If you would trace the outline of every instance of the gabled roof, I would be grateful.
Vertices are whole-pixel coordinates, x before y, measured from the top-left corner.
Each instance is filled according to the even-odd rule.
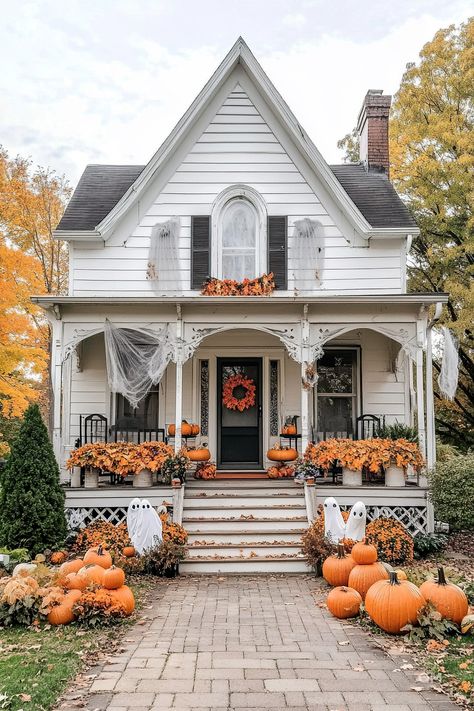
[[[56,230],[92,230],[107,216],[146,167],[137,165],[125,166],[101,165],[88,165],[85,170]],[[408,210],[391,184],[383,174],[367,172],[362,164],[330,165],[331,170],[346,192],[365,218],[371,227],[413,229],[416,225]]]
[[[233,47],[179,122],[148,163],[127,186],[124,178],[124,190],[114,205],[91,227],[100,211],[97,203],[104,206],[103,210],[107,209],[112,199],[112,194],[107,198],[93,197],[94,190],[86,190],[96,207],[91,207],[90,218],[81,223],[81,227],[72,227],[73,221],[69,222],[71,213],[67,211],[57,230],[56,237],[88,240],[100,237],[106,241],[118,223],[140,199],[156,175],[162,170],[192,127],[202,116],[205,110],[236,67],[240,64],[291,138],[296,147],[312,169],[319,186],[320,200],[324,197],[335,202],[340,212],[356,232],[367,238],[374,234],[381,234],[381,230],[388,234],[404,230],[407,223],[387,226],[372,226],[350,194],[325,161],[286,103],[270,81],[244,41],[240,36]],[[87,168],[82,178],[81,192],[85,190],[90,178]],[[409,226],[412,232],[418,231],[411,221]],[[76,192],[71,201],[75,200]]]

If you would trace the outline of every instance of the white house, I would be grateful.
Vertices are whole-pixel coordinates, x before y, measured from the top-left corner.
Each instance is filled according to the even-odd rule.
[[[185,419],[200,424],[200,440],[208,442],[222,477],[211,485],[224,490],[241,472],[256,475],[267,467],[266,452],[279,439],[284,419],[297,415],[300,452],[309,441],[334,436],[361,436],[364,415],[416,425],[429,468],[435,458],[430,333],[430,313],[439,314],[445,295],[406,292],[406,256],[417,227],[389,181],[388,118],[391,97],[370,90],[364,99],[358,122],[361,139],[361,164],[328,165],[241,38],[234,46],[166,140],[145,166],[87,165],[55,234],[70,244],[69,295],[33,297],[46,311],[53,327],[54,447],[67,481],[64,463],[79,437],[85,438],[84,417],[99,414],[107,437],[163,435],[168,425]],[[145,385],[147,393],[134,409],[107,368],[104,332],[107,320],[112,335],[136,336],[144,352],[142,327],[162,345],[158,368],[165,371],[159,383]],[[416,531],[433,527],[424,486],[409,486],[393,491],[381,486],[364,486],[360,492],[337,487],[337,496],[344,505],[364,497],[372,507],[403,519]],[[273,271],[277,289],[268,296],[204,296],[200,290],[207,277],[252,279]],[[120,492],[107,488],[94,491],[68,490],[68,507],[95,515],[121,515],[127,493],[123,486]],[[241,413],[222,407],[222,387],[228,374],[245,373],[256,385],[255,403]],[[269,496],[278,484],[258,478],[252,484],[260,496]],[[303,387],[313,363],[319,377],[314,387]],[[316,487],[318,499],[335,490],[330,484]],[[182,442],[179,426],[174,442],[178,450]],[[212,534],[219,540],[214,509]]]

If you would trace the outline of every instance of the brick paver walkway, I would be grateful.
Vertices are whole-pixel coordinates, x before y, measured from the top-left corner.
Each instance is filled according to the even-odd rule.
[[[412,688],[428,687],[417,679],[418,671],[399,668],[410,662],[403,657],[391,658],[373,644],[369,635],[354,626],[342,623],[331,617],[312,595],[318,584],[313,577],[301,576],[227,577],[183,577],[170,582],[158,582],[155,600],[144,624],[137,625],[127,633],[122,652],[110,660],[97,674],[90,688],[86,704],[89,709],[105,709],[112,711],[167,709],[227,711],[231,709],[315,710],[386,711],[446,711],[456,708],[443,697],[429,690],[420,692]]]

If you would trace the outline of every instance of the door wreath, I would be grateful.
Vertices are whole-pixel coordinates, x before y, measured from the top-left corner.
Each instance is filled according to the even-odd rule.
[[[223,390],[222,401],[226,408],[242,412],[247,409],[254,406],[256,401],[256,386],[253,380],[241,374],[237,374],[227,378],[224,383]],[[245,394],[240,398],[235,396],[235,390],[239,387],[245,389]]]

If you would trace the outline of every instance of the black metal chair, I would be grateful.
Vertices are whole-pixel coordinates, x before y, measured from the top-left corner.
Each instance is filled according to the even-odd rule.
[[[138,442],[153,442],[157,441],[167,443],[167,438],[165,433],[165,429],[161,428],[147,428],[145,429],[140,429],[138,435]]]
[[[356,439],[369,439],[375,437],[380,429],[384,424],[385,420],[384,416],[377,416],[370,414],[364,414],[356,418]]]
[[[80,414],[79,425],[79,439],[76,443],[76,446],[82,446],[82,445],[100,441],[107,442],[108,422],[107,418],[105,416],[98,414],[92,414],[85,416]]]

